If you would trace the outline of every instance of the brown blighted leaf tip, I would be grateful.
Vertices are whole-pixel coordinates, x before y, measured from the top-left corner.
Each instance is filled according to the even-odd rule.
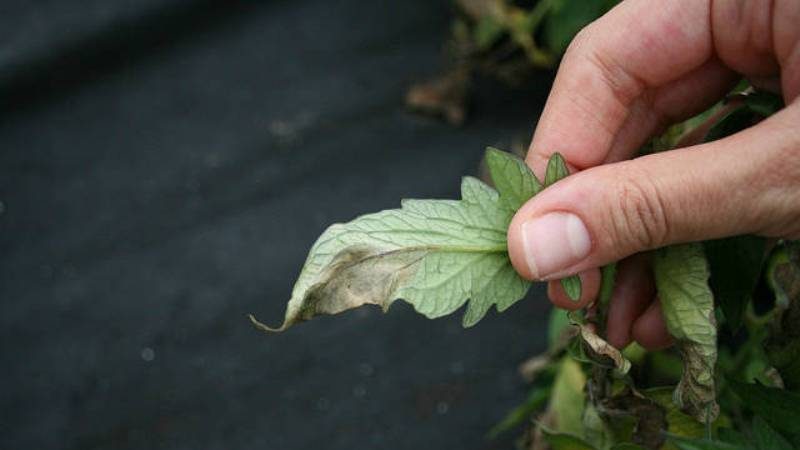
[[[278,328],[274,328],[270,327],[256,319],[253,314],[248,314],[249,319],[255,328],[266,333],[273,333],[285,331],[292,323],[285,322]]]

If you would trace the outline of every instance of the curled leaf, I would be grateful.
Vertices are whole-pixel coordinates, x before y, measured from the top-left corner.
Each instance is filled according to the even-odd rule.
[[[681,379],[674,393],[674,400],[681,409],[703,423],[714,421],[720,411],[715,398],[714,370],[717,357],[717,331],[714,316],[713,296],[708,283],[709,271],[702,244],[684,244],[664,248],[655,252],[653,263],[657,289],[668,330],[675,339],[683,361],[683,371]]]
[[[366,304],[378,305],[385,310],[399,297],[405,300],[430,319],[454,312],[471,298],[464,318],[464,326],[471,326],[481,319],[492,305],[504,310],[523,297],[530,284],[518,276],[512,267],[506,253],[506,229],[512,212],[500,204],[498,194],[479,180],[467,177],[462,182],[462,200],[405,200],[401,208],[362,216],[349,223],[333,225],[325,231],[312,248],[289,301],[283,325],[275,330],[263,325],[259,328],[271,331],[281,331],[296,323],[320,314],[334,314]]]
[[[466,177],[462,180],[462,200],[403,200],[401,208],[361,216],[350,222],[329,227],[312,247],[288,303],[283,324],[277,328],[271,328],[250,317],[255,326],[264,331],[282,331],[294,324],[321,314],[334,314],[364,305],[376,305],[386,310],[398,298],[411,304],[416,311],[430,318],[445,316],[467,304],[463,322],[465,327],[475,325],[494,304],[499,312],[505,310],[525,295],[531,284],[517,275],[508,258],[506,237],[508,225],[517,207],[541,189],[540,183],[518,157],[490,148],[487,156],[487,163],[499,193],[478,179]]]
[[[574,325],[579,328],[579,334],[584,345],[584,351],[587,357],[592,361],[598,364],[608,367],[613,367],[620,374],[625,374],[631,369],[631,364],[629,360],[623,356],[622,352],[610,344],[597,334],[588,326],[584,324],[575,323]]]

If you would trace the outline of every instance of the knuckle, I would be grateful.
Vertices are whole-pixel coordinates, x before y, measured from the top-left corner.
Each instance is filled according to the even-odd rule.
[[[617,241],[632,246],[630,250],[635,251],[656,248],[666,243],[669,231],[664,201],[653,183],[645,176],[637,176],[630,174],[619,180],[616,192],[616,211],[613,215],[613,225],[617,234]]]

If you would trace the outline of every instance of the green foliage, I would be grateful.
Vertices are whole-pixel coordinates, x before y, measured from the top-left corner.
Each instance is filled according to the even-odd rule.
[[[586,397],[584,391],[584,387],[586,383],[586,377],[580,365],[570,357],[564,357],[560,362],[549,401],[548,409],[558,431],[576,436],[583,436],[583,425],[582,418]]]
[[[486,153],[486,160],[488,168],[496,189],[501,193],[500,200],[509,210],[516,211],[527,201],[543,189],[542,185],[524,161],[514,155],[489,147]]]
[[[548,162],[546,169],[545,182],[545,187],[549,187],[569,175],[569,170],[565,160],[561,154],[556,152],[551,157]],[[581,281],[578,275],[574,275],[563,279],[560,282],[565,292],[570,299],[574,301],[579,301],[582,291],[582,286]]]
[[[573,435],[565,433],[557,433],[543,429],[544,440],[550,445],[551,450],[596,450],[595,447],[581,439]]]
[[[782,389],[768,387],[755,384],[742,383],[731,381],[734,392],[743,400],[745,406],[752,411],[778,432],[784,434],[796,444],[800,443],[800,398],[800,394],[786,391]]]

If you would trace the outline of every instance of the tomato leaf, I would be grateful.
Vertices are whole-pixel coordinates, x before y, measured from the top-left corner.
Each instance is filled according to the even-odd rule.
[[[510,154],[491,149],[487,153],[487,163],[499,193],[479,180],[468,176],[462,180],[462,200],[403,200],[401,208],[365,215],[345,224],[336,224],[328,228],[312,247],[288,303],[283,324],[277,328],[271,328],[250,317],[255,326],[264,331],[283,331],[294,324],[321,314],[335,314],[367,304],[381,306],[385,311],[396,299],[403,299],[426,317],[435,318],[449,314],[467,304],[463,322],[465,328],[474,325],[494,306],[501,312],[525,296],[531,283],[519,277],[511,265],[507,252],[507,228],[516,209],[529,198],[541,190],[541,185],[522,160]]]
[[[583,440],[573,435],[565,433],[557,433],[544,429],[542,431],[544,439],[549,445],[552,450],[596,450],[595,447]]]
[[[773,428],[791,438],[796,445],[800,439],[800,429],[798,425],[800,421],[800,394],[781,389],[768,387],[757,384],[752,384],[730,381],[732,389],[743,401],[746,407],[754,412]]]
[[[702,422],[711,422],[718,416],[719,408],[715,399],[714,369],[717,357],[717,331],[714,316],[713,296],[708,283],[709,271],[702,245],[696,243],[672,246],[657,250],[654,255],[653,265],[657,289],[668,330],[675,339],[683,361],[683,371],[681,379],[674,393],[674,400],[681,409]]]
[[[516,211],[527,201],[542,190],[543,186],[523,160],[515,155],[490,147],[486,150],[486,162],[495,188],[499,193],[501,202],[510,210]]]
[[[748,447],[740,446],[720,441],[715,441],[697,438],[688,438],[669,435],[669,442],[671,443],[681,450],[748,450]]]
[[[753,422],[753,426],[752,430],[753,440],[756,446],[757,450],[793,450],[793,446],[780,434],[771,427],[760,417],[756,416]]]

